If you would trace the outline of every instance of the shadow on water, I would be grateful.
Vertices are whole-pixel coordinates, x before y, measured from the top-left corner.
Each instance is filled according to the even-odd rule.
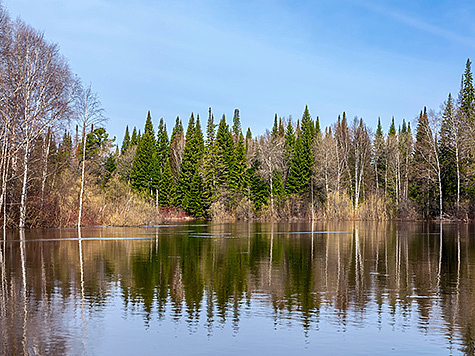
[[[104,335],[108,330],[103,323],[116,314],[139,334],[154,330],[164,335],[170,329],[177,333],[201,336],[206,340],[217,339],[224,331],[233,337],[244,338],[250,325],[260,325],[261,320],[270,320],[274,333],[284,330],[299,330],[304,339],[311,340],[315,332],[323,332],[336,349],[343,333],[350,335],[364,328],[389,335],[414,329],[424,338],[435,339],[439,352],[446,350],[475,355],[475,297],[475,236],[472,225],[394,224],[347,223],[343,224],[244,224],[181,224],[140,228],[98,228],[9,232],[0,244],[1,283],[0,298],[1,354],[81,354],[98,353],[97,335],[102,335],[101,344],[114,343]],[[263,331],[256,327],[254,336]],[[252,335],[247,342],[256,343]]]

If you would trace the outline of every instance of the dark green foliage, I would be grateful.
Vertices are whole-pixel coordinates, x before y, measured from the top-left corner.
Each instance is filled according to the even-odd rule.
[[[72,161],[73,148],[72,139],[68,131],[66,130],[65,130],[62,141],[61,142],[58,148],[57,153],[57,162],[59,167],[62,168],[66,167],[70,165],[71,165]]]
[[[86,159],[89,160],[95,158],[98,153],[100,149],[108,139],[108,134],[104,128],[97,128],[92,132],[88,133],[86,136]],[[82,161],[82,154],[83,150],[81,149],[80,161]]]
[[[235,141],[236,142],[239,137],[239,136],[241,133],[241,125],[239,111],[238,109],[235,109],[233,118],[233,122],[232,131]]]
[[[313,153],[312,149],[315,136],[314,125],[307,107],[306,105],[301,123],[301,130],[297,138],[295,145],[295,150],[291,161],[290,168],[285,188],[287,194],[302,193],[308,190],[312,174],[313,160]]]
[[[172,197],[171,195],[173,180],[170,167],[170,163],[169,159],[166,159],[162,174],[161,174],[159,183],[158,192],[158,201],[160,206],[170,206],[171,204]]]
[[[216,136],[216,160],[215,164],[216,174],[216,186],[222,187],[226,189],[229,187],[230,173],[233,167],[234,163],[234,144],[232,134],[225,120],[224,114],[219,124]]]
[[[203,163],[201,168],[201,172],[203,179],[203,187],[202,200],[204,212],[207,212],[213,201],[216,193],[216,159],[215,136],[215,130],[214,117],[211,111],[210,107],[206,131],[206,141],[204,150]]]
[[[392,119],[390,127],[388,133],[389,136],[394,136],[396,135],[396,131],[395,126],[394,117],[392,117]]]
[[[275,114],[273,127],[271,133],[272,137],[274,138],[278,136],[279,135],[279,131],[278,120],[277,114]]]
[[[166,126],[164,122],[163,118],[161,118],[157,130],[157,143],[156,141],[158,156],[158,160],[160,164],[160,173],[162,173],[166,164],[166,162],[169,158],[169,141]]]
[[[386,158],[387,153],[385,147],[385,141],[380,118],[378,118],[378,124],[373,143],[374,161],[373,163],[375,171],[375,178],[376,188],[384,187],[385,185]]]
[[[122,142],[121,151],[122,154],[129,148],[131,144],[131,140],[130,138],[128,126],[126,126],[126,129],[124,137]]]
[[[136,127],[134,127],[131,137],[130,142],[130,146],[133,146],[138,144],[138,139]]]
[[[430,148],[427,141],[433,139],[427,135],[429,123],[426,107],[424,110],[420,113],[416,130],[416,140],[414,146],[414,155],[412,167],[412,181],[410,193],[412,198],[418,205],[422,213],[427,217],[431,214],[431,196],[434,196],[434,183],[430,175],[430,167],[427,160],[429,156]]]
[[[284,163],[285,167],[289,167],[293,156],[295,143],[295,134],[291,120],[291,118],[289,118],[285,134],[284,151]],[[286,179],[288,175],[288,168],[287,168],[284,173],[284,178]]]
[[[201,165],[204,151],[204,141],[198,116],[196,124],[192,113],[189,122],[185,139],[185,144],[176,193],[175,200],[175,204],[194,216],[199,217],[203,217],[202,194],[203,186],[201,177],[199,173],[199,169]]]
[[[139,191],[145,191],[150,193],[154,192],[157,187],[160,178],[158,170],[158,165],[157,161],[158,157],[154,132],[151,117],[149,112],[147,117],[143,137],[138,142],[131,173],[130,178],[132,186]]]
[[[456,113],[453,100],[451,94],[449,94],[442,115],[442,119],[440,137],[439,141],[442,179],[442,183],[445,199],[449,206],[452,205],[456,196],[457,185],[456,164],[456,135],[459,134],[454,126],[454,120],[456,120]]]
[[[270,193],[269,189],[269,185],[264,181],[262,179],[257,173],[259,169],[259,164],[257,160],[253,160],[252,164],[247,173],[249,181],[249,189],[251,200],[254,206],[254,210],[259,210],[266,204],[269,199]]]
[[[246,161],[246,155],[244,143],[244,138],[241,132],[235,150],[235,157],[230,173],[230,188],[235,194],[242,193],[243,195],[248,183],[246,179],[247,178],[245,174],[242,173],[246,171],[247,164]]]
[[[321,136],[321,131],[319,117],[317,116],[315,123],[315,133],[316,137],[317,137]]]
[[[469,117],[469,116],[473,115],[475,95],[475,91],[473,85],[473,78],[471,68],[471,63],[469,59],[467,59],[465,70],[463,77],[461,92],[461,109],[464,114]]]
[[[248,152],[249,145],[252,139],[252,135],[251,130],[252,129],[248,128],[246,133],[246,137],[245,144],[246,152]]]

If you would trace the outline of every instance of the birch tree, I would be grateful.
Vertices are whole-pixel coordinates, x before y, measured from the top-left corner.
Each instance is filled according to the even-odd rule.
[[[273,217],[274,211],[274,189],[273,185],[275,172],[281,172],[282,174],[284,158],[284,140],[279,136],[274,136],[267,129],[266,133],[257,140],[258,159],[261,163],[258,171],[260,176],[269,183],[270,191],[271,214]]]
[[[104,116],[104,112],[97,94],[92,90],[92,86],[90,85],[86,88],[79,84],[78,85],[75,95],[74,107],[75,111],[75,118],[78,126],[82,128],[82,151],[81,174],[81,178],[79,202],[78,219],[77,225],[80,229],[82,216],[85,180],[86,158],[86,131],[88,127],[106,122],[107,118]]]
[[[6,54],[5,72],[8,87],[5,107],[6,111],[5,116],[11,123],[9,128],[15,132],[13,145],[22,156],[22,183],[20,203],[19,228],[25,227],[27,210],[27,191],[29,180],[29,159],[34,141],[59,121],[65,119],[71,99],[72,89],[72,77],[68,66],[64,58],[59,54],[57,46],[49,43],[44,39],[43,35],[17,19],[12,28],[12,38],[5,50]]]

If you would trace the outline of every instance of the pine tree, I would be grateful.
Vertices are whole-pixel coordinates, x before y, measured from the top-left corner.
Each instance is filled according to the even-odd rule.
[[[322,133],[321,130],[320,125],[320,121],[318,115],[315,122],[315,133],[316,137],[320,137]]]
[[[158,201],[160,206],[170,206],[172,202],[172,195],[171,195],[173,183],[173,178],[171,173],[169,157],[166,157],[165,163],[162,174],[161,173],[160,180],[158,190]]]
[[[159,181],[159,177],[157,177],[157,154],[155,137],[152,120],[151,120],[150,111],[147,116],[144,133],[140,140],[138,142],[137,148],[134,159],[130,178],[133,187],[140,191],[153,192],[157,187]]]
[[[411,196],[419,206],[425,217],[428,217],[432,210],[430,204],[431,193],[433,194],[435,188],[430,165],[431,157],[431,148],[428,143],[433,139],[430,132],[427,112],[424,106],[424,110],[420,113],[416,130],[416,140],[414,146],[414,157],[412,167],[412,179],[410,192]]]
[[[276,112],[274,119],[274,124],[271,133],[272,137],[276,138],[279,134],[279,130],[277,114]]]
[[[376,189],[378,189],[385,186],[385,182],[384,180],[386,168],[386,159],[385,140],[380,118],[378,118],[378,124],[373,143],[374,157],[374,165],[375,173]]]
[[[198,116],[196,124],[192,113],[187,129],[183,157],[177,188],[177,193],[175,197],[176,204],[180,206],[186,211],[196,217],[203,217],[202,194],[202,184],[201,177],[199,173],[199,169],[201,165],[204,148],[204,141]]]
[[[138,140],[136,127],[134,127],[133,130],[130,141],[130,146],[134,146],[138,144]]]
[[[203,178],[203,192],[202,197],[204,214],[206,215],[214,199],[216,192],[216,165],[215,167],[216,160],[215,137],[215,130],[216,126],[214,123],[214,117],[210,107],[209,112],[206,131],[206,139],[203,160],[203,164],[201,170]]]
[[[239,138],[237,144],[235,148],[235,155],[230,173],[230,187],[234,194],[238,194],[239,193],[244,194],[245,190],[247,186],[247,177],[245,173],[247,165],[246,160],[246,155],[243,135],[240,132]]]
[[[471,70],[471,63],[469,59],[467,59],[465,71],[463,77],[461,92],[461,109],[465,116],[465,121],[471,121],[471,117],[473,114],[474,110],[475,92],[473,84],[473,78]]]
[[[292,158],[288,177],[285,188],[287,194],[299,193],[303,193],[310,187],[313,163],[313,153],[312,149],[315,136],[314,125],[307,107],[306,105],[302,118],[301,125],[301,131],[298,136],[295,145],[295,151]]]
[[[283,138],[285,135],[285,130],[282,120],[283,122],[282,118],[279,118],[279,136]]]
[[[239,111],[238,109],[235,109],[233,118],[233,122],[232,131],[233,137],[235,144],[236,144],[239,138],[239,136],[241,133],[241,125]]]
[[[292,159],[294,151],[295,141],[295,134],[292,123],[291,118],[289,118],[285,133],[284,152],[284,167],[286,167],[284,174],[284,181],[286,181],[288,176],[288,174],[290,167],[290,163]]]
[[[233,137],[228,125],[226,123],[224,114],[219,124],[216,136],[216,186],[225,190],[229,188],[230,180],[230,173],[232,169],[234,162],[234,148]]]
[[[457,171],[459,169],[456,155],[457,137],[459,133],[456,121],[456,112],[451,94],[449,93],[442,115],[439,144],[441,156],[442,174],[442,183],[445,199],[449,204],[454,202],[457,198],[457,187],[460,189]]]
[[[160,163],[160,174],[164,171],[165,164],[169,157],[169,152],[170,148],[166,125],[164,122],[163,118],[161,118],[157,130],[157,138],[156,145],[157,143],[158,160]]]
[[[248,127],[246,134],[246,138],[245,143],[246,153],[247,153],[249,149],[249,145],[252,139],[252,133],[250,128]]]
[[[124,137],[122,141],[121,152],[122,155],[129,147],[130,145],[130,138],[128,126],[126,126],[126,129]]]
[[[195,122],[193,113],[192,112],[188,125],[185,137],[185,144],[183,153],[183,157],[181,162],[179,176],[176,188],[175,200],[175,204],[182,207],[186,212],[188,208],[188,199],[194,172],[195,164],[196,166],[195,157],[196,143],[194,139],[195,137]]]

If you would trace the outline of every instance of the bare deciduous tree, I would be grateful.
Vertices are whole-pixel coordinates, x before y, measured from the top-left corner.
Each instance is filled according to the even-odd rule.
[[[81,181],[79,203],[78,220],[77,225],[79,229],[81,225],[83,202],[86,160],[86,131],[89,126],[97,125],[105,122],[107,119],[104,115],[104,110],[98,97],[97,93],[93,92],[91,84],[86,89],[78,83],[75,93],[74,101],[75,117],[78,126],[82,128],[82,153],[81,176]]]
[[[258,160],[262,163],[259,166],[259,173],[263,179],[269,182],[270,189],[271,211],[272,217],[274,213],[274,203],[273,182],[275,171],[283,171],[284,153],[284,140],[279,136],[273,137],[268,129],[265,134],[257,139]]]

